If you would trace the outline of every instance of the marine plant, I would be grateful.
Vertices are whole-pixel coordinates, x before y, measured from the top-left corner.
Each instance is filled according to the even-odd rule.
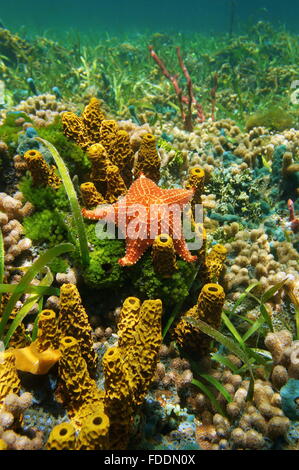
[[[271,318],[265,304],[284,286],[285,279],[270,288],[259,298],[253,295],[252,291],[258,287],[258,282],[252,284],[247,288],[243,292],[230,310],[224,308],[221,315],[222,321],[222,327],[219,331],[201,319],[184,316],[185,321],[192,326],[197,328],[210,337],[218,344],[218,350],[210,354],[212,360],[217,362],[222,366],[229,369],[236,374],[249,374],[250,380],[250,384],[247,395],[246,400],[250,401],[252,397],[256,375],[255,370],[259,370],[261,366],[268,377],[273,366],[273,361],[270,353],[266,350],[249,344],[254,336],[256,337],[255,341],[259,342],[259,336],[265,338],[266,334],[273,331],[273,327]],[[209,388],[211,386],[216,388],[225,398],[229,402],[231,398],[220,382],[208,374],[197,365],[193,358],[189,357],[194,373],[197,378],[193,379],[193,384],[200,388],[203,393],[206,394],[216,408],[221,414],[225,414],[222,408]],[[255,321],[243,318],[249,325],[247,331],[242,335],[235,326],[233,322],[234,318],[240,318],[240,315],[236,313],[241,304],[249,297],[253,299],[259,305],[260,315]],[[224,353],[225,351],[233,354],[239,358],[243,364],[239,370]]]
[[[79,244],[80,255],[82,266],[87,266],[89,263],[89,252],[87,243],[87,239],[83,219],[81,213],[81,209],[78,200],[77,195],[70,177],[68,169],[63,160],[60,156],[58,152],[55,148],[51,143],[40,138],[37,138],[37,140],[41,141],[45,146],[51,153],[56,164],[62,180],[66,193],[68,197],[72,212],[77,237]]]
[[[28,309],[28,303],[32,306],[32,302],[37,302],[41,295],[48,295],[57,294],[57,289],[50,288],[50,285],[30,286],[31,281],[41,272],[42,272],[45,266],[55,258],[64,253],[70,252],[74,250],[74,246],[69,243],[64,243],[48,249],[42,254],[36,260],[28,269],[20,281],[16,286],[7,284],[1,284],[1,291],[11,293],[11,295],[4,307],[0,323],[0,338],[4,340],[4,345],[7,346],[12,335],[17,327],[21,322],[30,309]],[[13,321],[5,337],[3,337],[5,328],[10,316],[16,305],[16,303],[25,292],[30,292],[35,294],[35,298],[30,300],[27,304],[23,306],[23,310],[18,311],[16,317]],[[47,284],[50,280],[46,277],[45,281]]]

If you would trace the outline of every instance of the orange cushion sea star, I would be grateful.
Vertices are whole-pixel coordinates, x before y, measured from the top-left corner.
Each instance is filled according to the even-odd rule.
[[[121,266],[129,266],[135,264],[150,245],[152,245],[156,236],[166,232],[173,238],[174,247],[177,253],[186,261],[191,262],[195,261],[197,257],[191,255],[183,235],[180,221],[182,211],[185,205],[189,203],[193,196],[194,192],[192,189],[188,190],[184,189],[163,189],[157,186],[152,180],[141,175],[130,187],[126,195],[113,204],[103,206],[99,205],[96,209],[92,210],[81,209],[84,217],[95,220],[100,219],[104,219],[107,221],[112,221],[121,228],[125,229],[126,239],[126,255],[118,261]],[[177,210],[174,213],[173,208]]]

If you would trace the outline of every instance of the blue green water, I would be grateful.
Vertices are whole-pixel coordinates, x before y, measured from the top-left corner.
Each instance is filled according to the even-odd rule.
[[[124,32],[133,31],[138,33],[147,28],[157,30],[175,30],[204,32],[224,32],[229,30],[233,10],[235,31],[242,29],[243,25],[261,20],[286,25],[295,32],[298,30],[299,3],[292,0],[287,0],[283,2],[276,0],[253,0],[249,2],[245,0],[172,0],[115,0],[111,2],[100,0],[65,0],[61,1],[55,0],[29,0],[25,2],[20,0],[8,1],[2,0],[2,5],[0,17],[4,25],[8,28],[17,28],[24,27],[29,34],[33,29],[39,32],[50,29],[61,32],[72,28],[80,31],[93,30],[98,33],[103,31]]]

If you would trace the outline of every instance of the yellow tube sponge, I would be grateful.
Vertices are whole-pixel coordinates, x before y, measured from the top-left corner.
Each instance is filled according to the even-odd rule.
[[[200,329],[187,320],[190,318],[196,320],[198,319],[203,321],[216,329],[219,328],[221,321],[221,314],[225,298],[224,289],[219,284],[208,283],[203,286],[198,298],[197,304],[185,313],[177,325],[174,332],[177,343],[187,351],[191,353],[195,353],[198,357],[204,356],[208,354],[211,340],[208,336],[202,333]]]
[[[58,367],[59,384],[58,391],[58,397],[66,407],[69,416],[76,427],[80,427],[86,416],[98,409],[103,409],[102,394],[98,389],[95,382],[89,375],[86,363],[81,354],[80,346],[77,340],[69,336],[61,338],[60,347],[61,358]]]
[[[119,324],[119,331],[120,337],[119,344],[107,350],[103,358],[103,364],[105,379],[105,413],[109,416],[110,422],[109,442],[112,449],[126,449],[129,432],[133,419],[133,413],[137,406],[142,403],[154,374],[158,358],[158,354],[162,341],[161,323],[162,311],[162,302],[158,300],[146,300],[140,307],[140,302],[137,298],[131,297],[125,300],[121,313]]]
[[[106,202],[104,198],[97,190],[95,186],[92,182],[88,182],[81,184],[80,187],[82,198],[85,206],[89,209],[93,208],[100,204],[102,204]]]
[[[9,393],[13,393],[18,394],[20,390],[20,381],[17,372],[15,364],[15,359],[14,355],[12,351],[9,350],[4,352],[0,352],[0,405],[2,405],[4,399]]]
[[[58,333],[57,324],[56,314],[53,310],[45,309],[40,314],[38,320],[38,333],[36,342],[37,344],[37,349],[41,352],[51,348],[52,350],[58,349],[59,345],[59,337]]]
[[[126,351],[124,365],[124,369],[133,397],[132,397],[134,405],[138,405],[142,403],[154,374],[157,365],[158,355],[162,342],[162,332],[161,328],[162,310],[162,303],[160,299],[155,300],[147,300],[143,302],[140,312],[140,318],[136,328],[135,337],[135,344]]]
[[[72,140],[85,151],[88,147],[94,143],[90,140],[88,136],[82,119],[72,112],[66,112],[62,114],[62,118],[63,131],[66,137],[70,138]]]
[[[207,269],[209,282],[218,282],[224,269],[224,265],[226,258],[227,254],[227,250],[224,246],[220,244],[215,244],[212,248],[206,258],[206,267]]]
[[[43,310],[39,316],[38,325],[38,338],[28,346],[24,348],[19,348],[12,350],[16,359],[16,368],[19,370],[31,373],[37,375],[45,375],[55,363],[57,363],[60,358],[60,354],[58,348],[58,336],[56,320],[56,313],[52,310]]]
[[[97,356],[93,346],[92,331],[91,325],[89,323],[88,316],[82,304],[81,298],[77,288],[74,284],[62,284],[60,291],[60,309],[58,319],[58,326],[61,336],[71,336],[77,339],[80,347],[81,353],[86,362],[88,370],[91,376],[95,375],[97,367]]]
[[[108,155],[110,159],[110,151],[113,156],[113,149],[116,142],[116,135],[118,128],[116,121],[112,120],[103,120],[101,124],[100,133],[100,142],[105,148],[108,154]]]
[[[93,96],[88,104],[85,108],[81,118],[85,129],[85,133],[87,134],[89,139],[91,143],[100,143],[100,130],[102,121],[106,118],[101,108],[100,102],[101,101],[94,97]]]
[[[0,451],[3,450],[8,450],[8,445],[4,440],[0,438]]]
[[[160,157],[157,151],[156,144],[156,139],[151,133],[147,133],[142,136],[141,141],[140,148],[139,148],[137,161],[135,165],[134,172],[136,179],[142,173],[147,177],[158,183],[160,176],[160,170],[161,162]]]
[[[74,427],[71,423],[62,423],[55,426],[52,430],[49,436],[48,440],[46,444],[46,450],[76,450],[76,431]]]
[[[90,178],[95,185],[98,191],[104,196],[105,196],[107,189],[107,168],[110,163],[106,149],[100,144],[94,144],[89,147],[87,154],[92,166],[91,175],[90,173]]]
[[[209,283],[204,285],[198,298],[197,306],[199,318],[215,328],[215,329],[219,328],[221,321],[221,315],[224,302],[225,298],[225,294],[223,288],[219,284],[213,283]]]
[[[170,277],[174,274],[177,269],[176,258],[175,250],[172,238],[167,234],[160,234],[155,238],[152,249],[152,256],[154,269],[157,274],[163,277]]]
[[[26,162],[32,177],[34,185],[40,185],[49,186],[54,189],[58,189],[61,184],[61,179],[55,174],[56,166],[49,166],[46,162],[42,154],[38,150],[34,150],[29,150],[24,154],[24,158]]]
[[[133,410],[129,385],[124,375],[123,364],[124,361],[122,349],[116,346],[107,350],[103,358],[103,365],[105,380],[105,391],[104,408],[105,412],[109,417],[110,422],[109,437],[110,448],[122,450],[127,448],[129,432]]]
[[[123,179],[117,166],[112,164],[108,164],[107,169],[107,176],[106,174],[107,181],[107,185],[106,200],[111,204],[117,201],[118,198],[126,193],[127,189]]]
[[[82,425],[77,441],[76,450],[105,450],[109,449],[109,418],[103,411],[99,410],[86,418]]]
[[[202,194],[204,190],[205,173],[203,169],[199,167],[192,167],[189,172],[189,176],[188,180],[186,184],[186,189],[193,189],[195,190],[192,202],[194,204],[201,204],[202,200],[201,199]]]
[[[114,145],[110,150],[109,157],[113,164],[117,165],[120,171],[125,183],[127,187],[131,185],[133,176],[132,171],[134,160],[134,153],[130,141],[130,136],[125,130],[119,129],[115,135],[115,141]]]
[[[117,328],[118,337],[119,337],[117,345],[127,347],[130,345],[134,344],[134,335],[136,328],[136,326],[139,320],[141,303],[139,299],[135,297],[127,297],[122,306],[118,320]]]
[[[199,248],[197,252],[198,262],[201,267],[205,266],[206,252],[207,237],[207,233],[205,228],[202,223],[197,223],[194,228],[196,235],[196,236],[201,242],[202,243],[200,248]]]

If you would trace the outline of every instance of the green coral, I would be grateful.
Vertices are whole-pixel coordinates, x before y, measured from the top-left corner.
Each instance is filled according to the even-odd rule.
[[[151,254],[147,253],[139,264],[133,267],[131,272],[129,274],[131,283],[138,291],[142,298],[146,298],[153,299],[157,298],[161,299],[165,307],[172,307],[178,303],[188,295],[191,283],[195,273],[196,267],[195,263],[188,263],[179,259],[177,262],[178,270],[171,278],[161,278],[155,274],[152,261]]]
[[[119,288],[123,286],[125,280],[124,269],[118,263],[118,259],[123,255],[124,249],[124,243],[118,240],[101,240],[96,250],[90,253],[90,265],[82,272],[85,283],[90,287],[100,289]]]
[[[31,202],[35,208],[40,210],[49,209],[53,209],[64,210],[69,211],[69,202],[64,189],[63,184],[56,190],[48,186],[44,187],[41,186],[37,187],[33,185],[32,178],[31,176],[26,176],[22,178],[19,184],[19,190],[23,193],[25,200]]]
[[[280,107],[276,107],[274,106],[262,111],[257,112],[249,117],[246,122],[246,129],[250,130],[255,127],[265,127],[271,130],[282,131],[286,129],[292,128],[294,125],[294,118],[285,110]]]
[[[108,239],[104,240],[98,238],[96,232],[96,227],[94,223],[85,222],[87,238],[91,249],[90,256],[90,264],[82,273],[85,283],[90,287],[100,289],[116,287],[121,288],[124,283],[124,270],[118,263],[118,259],[124,255],[124,242],[120,240],[112,240]]]
[[[67,260],[61,257],[56,257],[58,258],[54,258],[48,265],[49,268],[53,274],[60,273],[66,273],[70,267],[70,266]]]
[[[60,118],[57,118],[54,123],[44,128],[40,128],[38,132],[40,137],[52,143],[62,157],[66,163],[72,175],[73,174],[84,174],[89,171],[91,166],[87,156],[81,148],[73,142],[68,139],[63,133],[61,122]]]
[[[67,238],[67,232],[61,216],[58,212],[53,210],[45,209],[25,218],[23,222],[25,233],[32,241],[37,242],[47,242],[51,246],[66,240]]]

